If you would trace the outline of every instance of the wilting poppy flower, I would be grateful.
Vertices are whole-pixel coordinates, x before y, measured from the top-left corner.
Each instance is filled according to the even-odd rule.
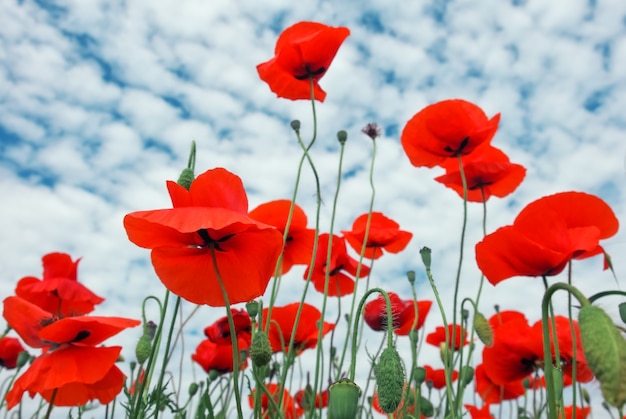
[[[344,237],[333,235],[330,259],[327,258],[330,234],[320,234],[318,241],[318,246],[311,276],[311,280],[316,290],[323,293],[325,286],[326,274],[328,271],[329,277],[328,296],[342,296],[350,294],[354,291],[354,279],[350,276],[356,276],[357,272],[358,262],[348,255]],[[363,277],[369,274],[370,268],[362,264],[359,277]],[[311,267],[308,267],[303,275],[305,279],[308,277]]]
[[[5,337],[0,338],[0,367],[8,369],[13,369],[17,366],[17,362],[19,354],[25,350],[18,339],[13,337]]]
[[[322,102],[325,98],[326,94],[320,87],[318,83],[329,67],[343,41],[349,36],[350,30],[344,27],[333,27],[314,22],[299,22],[285,29],[279,37],[275,49],[275,56],[270,60],[257,66],[257,70],[261,79],[267,83],[272,91],[279,97],[295,100],[311,98],[311,78],[313,83],[313,94],[315,99]]]
[[[463,158],[463,166],[467,187],[467,200],[471,202],[486,202],[491,196],[504,197],[513,192],[521,183],[525,176],[526,170],[523,166],[511,163],[506,155],[500,150],[490,145],[479,147],[473,152]],[[446,169],[446,174],[439,176],[435,180],[454,190],[463,198],[463,185],[458,161],[450,159],[441,165]]]
[[[458,350],[469,343],[469,341],[467,338],[467,333],[463,327],[457,324],[455,329],[453,325],[448,325],[449,338],[453,340],[453,333],[454,335],[454,343],[451,348],[454,350]],[[442,343],[446,343],[446,331],[443,326],[439,326],[431,333],[426,336],[426,342],[432,345],[439,347]]]
[[[335,324],[325,322],[320,326],[321,313],[318,309],[311,305],[305,303],[302,308],[302,311],[295,334],[293,347],[298,354],[306,349],[313,348],[317,345],[319,328],[322,327],[322,337],[335,328]],[[271,322],[268,336],[273,352],[287,351],[289,343],[291,338],[299,303],[293,303],[282,307],[273,307],[271,313]],[[263,325],[267,323],[268,308],[263,309]]]
[[[208,339],[215,343],[222,344],[224,343],[229,344],[231,343],[231,334],[227,316],[224,316],[205,328],[204,332]],[[251,340],[251,321],[247,312],[242,309],[234,309],[231,311],[235,328],[235,332],[239,337],[246,336],[248,340]]]
[[[402,146],[410,161],[415,167],[432,167],[444,163],[447,159],[470,154],[480,145],[491,141],[498,127],[500,113],[489,119],[484,112],[476,105],[461,99],[453,99],[439,102],[428,106],[413,116],[405,126],[401,135]]]
[[[307,265],[311,262],[314,239],[315,239],[315,230],[306,227],[307,223],[307,218],[305,213],[299,205],[294,204],[294,209],[287,236],[285,242],[282,257],[282,274],[288,272],[293,265]],[[291,201],[287,200],[276,200],[261,205],[250,211],[249,216],[253,219],[266,224],[276,227],[284,237],[286,226],[291,205]]]
[[[9,410],[19,403],[24,392],[28,391],[30,395],[39,394],[46,400],[58,406],[72,406],[83,405],[92,400],[97,399],[103,404],[107,404],[114,399],[121,390],[125,379],[124,374],[114,365],[122,348],[97,346],[108,338],[127,328],[139,325],[139,321],[124,318],[87,316],[68,317],[57,320],[52,314],[18,297],[10,297],[4,300],[4,317],[25,342],[36,348],[44,348],[44,353],[35,359],[26,372],[18,378],[6,396],[7,404]]]
[[[304,415],[304,410],[296,405],[294,399],[289,392],[283,389],[279,385],[272,383],[265,385],[268,391],[277,404],[280,400],[281,390],[283,394],[282,399],[282,412],[285,418],[286,419],[296,419]],[[277,413],[270,402],[265,392],[262,392],[261,399],[261,405],[263,418],[275,417]],[[254,407],[256,395],[255,394],[257,390],[255,389],[248,397],[250,408]]]
[[[574,418],[574,410],[575,412],[575,417],[578,419],[584,419],[588,417],[590,413],[590,406],[583,407],[577,406],[575,408],[572,406],[568,406],[563,408],[563,410],[559,414],[559,419],[570,419]]]
[[[399,335],[408,335],[411,330],[415,321],[415,308],[413,300],[403,300],[396,294],[392,292],[388,292],[391,304],[394,332]],[[385,298],[380,294],[376,299],[367,303],[364,308],[364,318],[369,327],[376,331],[386,330],[388,323]],[[418,301],[417,306],[418,320],[413,330],[421,329],[432,304],[432,301]]]
[[[371,215],[370,227],[365,249],[364,257],[371,259],[376,259],[383,255],[383,250],[392,253],[397,253],[403,250],[408,244],[412,237],[412,233],[405,231],[399,229],[399,224],[385,216],[379,212],[373,212]],[[354,250],[360,254],[365,236],[368,218],[369,214],[363,214],[354,221],[351,231],[342,231],[346,240]]]
[[[598,197],[580,192],[563,192],[541,198],[527,205],[519,214],[512,225],[503,227],[488,235],[476,245],[476,259],[479,267],[489,281],[494,285],[505,279],[515,276],[532,276],[555,275],[561,272],[570,260],[584,258],[604,253],[598,241],[613,236],[617,232],[619,223],[610,207]]]
[[[167,184],[174,208],[130,213],[124,217],[124,223],[129,239],[138,246],[151,249],[152,263],[159,278],[171,292],[193,303],[214,306],[225,306],[225,301],[218,281],[218,271],[231,304],[249,301],[262,295],[274,273],[278,257],[282,249],[282,236],[277,229],[252,219],[247,214],[247,197],[241,179],[224,169],[218,168],[206,172],[198,176],[187,190],[173,182]]]
[[[426,383],[430,382],[433,388],[438,389],[438,390],[446,387],[446,374],[445,369],[435,369],[425,364],[424,368],[426,371],[426,376],[425,381]],[[453,382],[458,378],[458,371],[453,371],[451,376]]]
[[[538,321],[531,327],[525,318],[515,317],[497,327],[494,331],[493,346],[483,348],[483,363],[485,374],[494,384],[504,385],[510,382],[523,379],[542,368],[545,362],[543,347],[542,322]],[[556,337],[558,343],[563,374],[572,376],[573,347],[569,319],[562,316],[555,316],[557,331]],[[573,321],[573,326],[577,337],[576,354],[576,377],[579,382],[587,382],[593,379],[593,374],[587,365],[583,351],[577,322]],[[554,347],[552,349],[552,361],[554,361]]]
[[[35,277],[28,276],[23,278],[19,281],[15,290],[16,295],[36,305],[49,312],[64,316],[72,316],[86,314],[94,310],[94,306],[105,300],[95,294],[82,284],[77,281],[77,269],[80,258],[73,262],[70,255],[63,253],[56,252],[47,254],[42,257],[43,267],[43,276],[41,280]]]
[[[297,405],[304,410],[308,411],[314,408],[318,409],[327,407],[329,403],[329,393],[328,389],[325,390],[318,394],[314,395],[310,386],[308,389],[304,389],[300,390],[295,394],[294,398]]]
[[[469,414],[471,419],[492,419],[493,417],[490,412],[490,408],[489,404],[485,404],[481,409],[475,406],[467,404],[464,404],[464,406],[467,410]]]
[[[483,365],[480,364],[476,367],[474,376],[475,382],[475,391],[485,403],[489,404],[500,403],[503,401],[516,399],[525,394],[526,390],[523,384],[523,379],[518,379],[507,382],[503,384],[497,384],[492,381],[486,373]]]

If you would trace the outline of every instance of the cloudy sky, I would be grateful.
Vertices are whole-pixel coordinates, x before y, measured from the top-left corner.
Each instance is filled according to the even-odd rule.
[[[328,231],[338,163],[337,130],[349,132],[336,229],[349,229],[355,217],[367,211],[370,196],[368,169],[373,146],[359,130],[370,121],[383,127],[375,162],[376,208],[397,221],[415,236],[405,252],[378,261],[371,282],[408,297],[411,293],[403,274],[410,269],[418,270],[420,299],[434,299],[417,254],[421,246],[433,248],[433,272],[446,302],[450,299],[457,258],[463,204],[455,193],[432,180],[440,171],[411,167],[398,139],[407,120],[426,105],[445,99],[460,98],[476,103],[490,116],[501,112],[500,127],[492,143],[528,169],[525,181],[510,198],[489,200],[488,232],[511,222],[523,206],[544,195],[571,189],[596,194],[608,202],[621,219],[625,213],[626,93],[626,3],[620,0],[482,0],[390,2],[386,1],[292,1],[113,0],[9,0],[0,3],[0,187],[4,197],[0,206],[0,281],[3,298],[11,294],[19,277],[41,274],[41,255],[59,250],[81,258],[79,279],[108,300],[95,312],[139,318],[141,300],[150,293],[162,297],[164,289],[150,268],[149,252],[128,242],[121,221],[126,212],[170,206],[164,180],[175,179],[186,164],[191,140],[198,142],[197,172],[223,166],[241,177],[248,192],[251,209],[262,202],[291,197],[300,150],[288,122],[299,118],[305,139],[313,129],[309,103],[278,99],[257,76],[256,65],[271,58],[279,32],[297,21],[310,20],[349,28],[351,32],[320,84],[327,93],[326,102],[317,105],[319,136],[312,152],[323,186],[322,231]],[[539,318],[540,280],[516,277],[496,287],[486,285],[480,308],[489,316],[494,304],[524,311],[532,323]],[[462,287],[464,295],[475,296],[479,276],[473,260],[473,244],[481,238],[481,207],[471,205]],[[601,271],[601,260],[594,259],[574,264],[574,284],[589,293],[616,286],[611,274]],[[187,352],[202,338],[201,329],[222,314],[223,310],[202,308],[186,328]],[[280,305],[297,299],[302,289],[302,270],[295,269],[283,282]],[[621,232],[604,244],[613,257],[618,278],[625,274],[626,266],[619,256],[626,250],[626,239]],[[306,171],[298,200],[313,220],[315,198],[311,174]],[[124,353],[130,358],[138,331],[127,331],[117,339],[127,343]],[[434,306],[425,327],[428,332],[440,323]],[[424,362],[438,363],[436,352],[424,351]],[[378,336],[373,336],[369,346],[378,346]],[[316,304],[319,295],[307,298]]]

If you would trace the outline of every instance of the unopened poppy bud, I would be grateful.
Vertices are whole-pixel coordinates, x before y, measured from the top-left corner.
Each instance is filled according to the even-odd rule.
[[[340,143],[342,145],[346,143],[347,139],[347,133],[345,130],[341,130],[337,132],[337,138]]]
[[[426,379],[426,375],[427,373],[424,367],[416,367],[414,371],[414,379],[417,385],[418,386],[422,384]]]
[[[420,249],[420,253],[422,260],[423,264],[425,265],[426,269],[430,269],[431,265],[431,249],[427,247],[423,247]]]
[[[214,369],[211,369],[208,374],[209,383],[210,382],[212,382],[219,378],[221,374],[220,372]]]
[[[478,337],[487,347],[491,347],[493,344],[493,331],[488,321],[484,315],[480,312],[476,312],[474,316],[473,325],[475,331]]]
[[[410,341],[412,344],[417,346],[417,345],[419,342],[419,338],[418,331],[416,330],[411,330],[409,333],[409,337]]]
[[[188,391],[190,397],[193,397],[197,392],[199,388],[199,385],[196,383],[194,382],[190,384]]]
[[[343,378],[332,384],[329,388],[328,419],[353,419],[357,417],[358,409],[359,408],[360,388],[351,380],[347,378]]]
[[[431,401],[427,399],[424,397],[420,396],[420,410],[423,417],[425,417],[429,418],[434,416],[434,407]]]
[[[246,304],[246,309],[248,314],[253,321],[256,317],[258,313],[259,309],[259,303],[256,301],[251,301],[247,303]]]
[[[290,124],[291,128],[297,133],[299,133],[301,125],[301,122],[298,120],[292,120]]]
[[[620,317],[623,323],[626,323],[626,302],[622,303],[620,303],[618,307],[619,307],[619,311]]]
[[[149,358],[152,352],[152,340],[148,334],[144,333],[139,340],[137,344],[135,349],[135,353],[137,360],[137,362],[141,365]]]
[[[17,358],[16,365],[19,368],[23,367],[30,359],[30,355],[27,351],[23,351],[21,352],[20,352]]]
[[[383,351],[376,366],[374,371],[378,388],[378,396],[381,409],[387,413],[393,413],[398,407],[402,399],[403,389],[405,381],[405,375],[401,359],[395,347],[386,347]]]
[[[407,275],[407,278],[410,284],[414,284],[415,283],[416,277],[415,271],[411,271],[413,270],[409,271],[408,271],[406,275]]]
[[[599,306],[585,305],[580,309],[578,318],[583,350],[588,365],[601,385],[601,390],[605,400],[611,405],[621,410],[626,402],[626,383],[622,377],[626,377],[626,341],[614,324],[611,318]]]
[[[251,343],[250,352],[250,357],[253,363],[257,367],[261,367],[267,365],[271,361],[272,355],[272,350],[271,345],[267,336],[265,332],[261,331],[255,333]]]
[[[474,370],[472,367],[468,366],[463,366],[460,371],[460,380],[463,385],[463,386],[467,386],[468,384],[472,382],[474,375]]]
[[[445,366],[446,366],[450,365],[452,358],[452,354],[448,347],[448,346],[445,342],[441,342],[439,346],[440,346],[440,357]]]
[[[178,179],[177,184],[188,190],[189,190],[190,187],[195,177],[193,170],[189,168],[185,168],[181,173]]]

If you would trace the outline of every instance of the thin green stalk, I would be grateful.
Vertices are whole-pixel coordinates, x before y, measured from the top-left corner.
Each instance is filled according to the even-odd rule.
[[[214,271],[224,300],[231,338],[231,342],[233,350],[233,384],[236,406],[239,419],[243,419],[243,415],[241,397],[239,387],[239,363],[240,353],[238,347],[237,336],[230,305],[229,297],[218,267],[214,244],[210,243],[208,247],[210,252]]]

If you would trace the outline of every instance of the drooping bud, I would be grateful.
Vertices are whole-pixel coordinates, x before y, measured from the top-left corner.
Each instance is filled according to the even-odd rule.
[[[431,265],[431,254],[432,252],[430,248],[426,247],[422,247],[420,250],[420,254],[422,259],[423,264],[425,265],[426,269],[430,269]]]
[[[584,354],[588,365],[601,385],[601,390],[605,400],[611,405],[621,410],[626,402],[626,380],[622,379],[626,376],[626,340],[617,329],[609,316],[599,306],[585,305],[579,310],[579,324]]]
[[[403,365],[399,355],[395,347],[388,347],[384,349],[374,370],[378,389],[378,396],[381,409],[387,413],[393,413],[398,407],[402,399],[405,376]]]
[[[488,347],[493,346],[493,331],[488,321],[484,315],[480,312],[476,312],[474,316],[473,325],[475,331],[479,339]]]
[[[250,348],[250,357],[253,363],[256,367],[260,367],[268,365],[272,357],[272,349],[267,334],[263,331],[259,331],[254,334]]]
[[[470,383],[471,383],[474,377],[474,369],[471,367],[466,365],[461,367],[460,373],[459,378],[460,376],[460,382],[464,385],[462,386],[466,386]]]
[[[347,139],[347,133],[345,130],[341,130],[337,132],[337,138],[340,144],[344,145],[346,143]]]
[[[351,380],[347,378],[343,378],[332,384],[329,388],[328,419],[354,419],[357,417],[360,393],[361,393],[359,386],[357,385]]]
[[[20,368],[24,366],[31,358],[30,354],[26,351],[21,351],[23,352],[20,352],[17,358],[16,364],[17,368]]]

